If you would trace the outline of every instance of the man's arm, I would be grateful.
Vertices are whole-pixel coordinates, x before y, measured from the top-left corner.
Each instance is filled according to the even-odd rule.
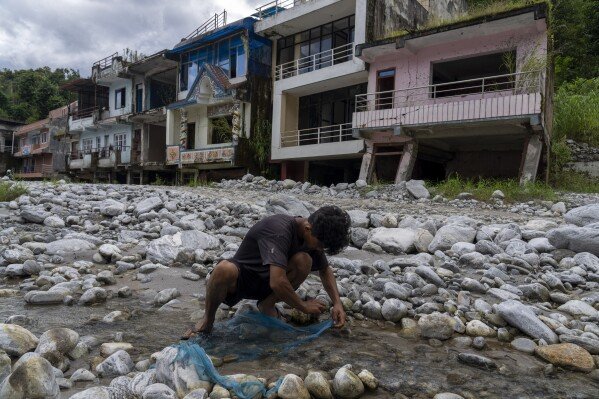
[[[324,310],[325,306],[321,302],[314,300],[304,301],[298,296],[290,282],[284,269],[278,266],[270,265],[270,287],[279,299],[283,301],[293,308],[297,309],[305,313],[312,314],[319,314]]]
[[[335,323],[335,327],[341,328],[345,323],[346,316],[341,302],[335,277],[332,270],[331,266],[326,266],[325,268],[319,271],[319,273],[323,286],[333,303],[332,317]]]

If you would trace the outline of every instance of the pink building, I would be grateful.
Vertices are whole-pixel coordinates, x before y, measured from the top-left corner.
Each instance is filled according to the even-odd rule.
[[[360,178],[371,181],[403,181],[411,178],[440,179],[456,173],[463,177],[519,177],[522,182],[534,180],[545,163],[551,128],[551,104],[552,78],[548,64],[547,5],[543,3],[490,16],[486,16],[358,45],[355,54],[369,64],[368,93],[357,95],[352,119],[353,137],[365,139],[366,151],[362,158]]]

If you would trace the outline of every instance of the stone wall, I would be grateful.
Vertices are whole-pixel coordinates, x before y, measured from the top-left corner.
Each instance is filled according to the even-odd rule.
[[[408,30],[409,31],[418,29],[423,27],[427,20],[431,18],[449,19],[464,12],[467,7],[465,0],[368,0],[367,11],[368,15],[366,36],[367,42],[379,40],[392,36],[396,36],[402,31]]]
[[[573,140],[567,140],[567,144],[571,151],[572,157],[572,162],[567,165],[568,168],[577,171],[582,172],[594,177],[599,178],[599,148],[590,146],[586,143],[578,143]]]

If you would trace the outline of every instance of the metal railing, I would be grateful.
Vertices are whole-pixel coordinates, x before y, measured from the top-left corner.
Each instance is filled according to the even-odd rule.
[[[344,123],[344,124],[324,126],[312,128],[288,131],[281,133],[281,147],[288,147],[327,143],[340,142],[346,141],[354,139],[352,135],[352,123]]]
[[[266,18],[277,14],[280,12],[298,5],[302,4],[307,3],[315,0],[275,0],[256,8],[257,11],[256,16],[260,19]]]
[[[36,164],[34,165],[23,166],[16,169],[15,173],[22,175],[33,174],[40,174],[45,175],[53,173],[53,165],[49,164]]]
[[[353,59],[353,43],[349,43],[341,46],[292,61],[281,64],[276,66],[275,75],[275,80],[279,80],[295,76],[345,62]]]
[[[432,104],[458,98],[470,97],[477,98],[489,96],[521,94],[541,91],[544,76],[542,71],[531,71],[485,77],[404,89],[389,91],[385,91],[356,95],[355,112],[389,109],[425,104]]]
[[[93,117],[95,112],[98,110],[98,107],[88,107],[90,108],[78,109],[74,110],[71,114],[73,120],[83,119],[84,118]]]
[[[112,65],[112,60],[117,57],[118,57],[118,52],[116,52],[108,56],[93,63],[93,67],[94,67],[98,66],[100,70],[104,69]]]
[[[69,157],[71,160],[82,159],[86,155],[94,154],[98,154],[98,158],[109,158],[113,153],[120,152],[126,152],[130,150],[130,146],[109,146],[107,147],[95,147],[87,149],[71,151]]]
[[[193,37],[195,37],[217,29],[227,24],[227,13],[225,9],[220,14],[216,13],[209,19],[188,35],[182,40],[187,40]]]

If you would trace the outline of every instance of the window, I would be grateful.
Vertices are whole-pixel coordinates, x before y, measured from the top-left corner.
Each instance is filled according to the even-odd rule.
[[[451,61],[432,63],[432,82],[433,86],[429,93],[432,98],[477,94],[483,92],[510,90],[514,87],[515,81],[514,76],[509,74],[515,71],[516,55],[515,51],[497,53],[459,59]],[[483,78],[485,78],[483,86]]]
[[[115,90],[115,109],[120,109],[125,107],[126,101],[126,92],[125,88],[120,88],[122,89]]]
[[[137,84],[136,87],[136,112],[139,113],[143,111],[143,96],[144,98],[143,91],[143,84]]]
[[[180,91],[188,90],[197,77],[199,69],[205,64],[213,64],[219,66],[224,69],[230,78],[242,76],[246,75],[246,62],[247,58],[241,35],[237,35],[230,38],[224,39],[216,43],[199,48],[181,55],[180,70]]]
[[[93,142],[91,138],[89,139],[83,139],[82,142],[82,151],[86,153],[91,153],[93,144]]]
[[[36,145],[40,143],[40,136],[38,135],[34,135],[36,136],[31,136],[31,138],[30,140],[32,145]]]
[[[121,150],[125,148],[126,144],[126,134],[115,134],[114,137],[114,144],[115,150]]]
[[[303,73],[318,69],[349,60],[351,57],[351,51],[343,47],[353,42],[354,38],[355,24],[355,19],[353,15],[298,33],[300,34],[288,36],[277,40],[277,65],[283,64],[295,60],[296,47],[299,51],[299,58],[304,58],[316,55],[316,57],[305,59],[299,66],[299,73]],[[340,48],[332,53],[329,50]]]
[[[376,109],[388,109],[393,108],[394,103],[395,75],[395,69],[388,69],[386,70],[377,71],[377,82]]]
[[[96,151],[99,151],[101,147],[101,137],[99,136],[98,135],[95,139],[96,148],[95,146]]]
[[[41,135],[41,143],[47,143],[48,141],[48,132],[42,132]]]
[[[231,142],[232,138],[232,115],[228,115],[219,117],[210,118],[210,140],[209,144],[219,144]]]

